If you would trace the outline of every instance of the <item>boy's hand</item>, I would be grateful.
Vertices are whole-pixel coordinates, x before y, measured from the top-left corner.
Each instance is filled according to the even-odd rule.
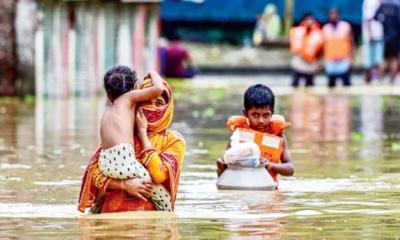
[[[261,157],[260,158],[260,164],[263,164],[267,169],[269,164],[269,163],[268,159]]]
[[[268,159],[264,158],[261,157],[260,160],[260,164],[263,164],[264,166],[267,170],[271,170],[273,163],[269,162]]]
[[[141,131],[145,131],[147,134],[148,123],[146,117],[144,115],[142,108],[138,108],[136,115],[136,125],[139,132]]]

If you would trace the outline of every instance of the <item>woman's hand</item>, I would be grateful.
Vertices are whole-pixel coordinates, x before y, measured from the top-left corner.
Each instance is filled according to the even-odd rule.
[[[147,135],[147,131],[148,123],[146,118],[143,113],[143,110],[140,108],[138,108],[138,110],[136,114],[136,123],[138,132],[138,136],[140,141],[142,145],[142,149],[144,150],[147,149],[152,148],[152,146],[149,139]]]
[[[138,108],[137,112],[136,113],[136,125],[139,132],[144,131],[147,133],[148,123],[146,117],[144,116],[142,108]]]
[[[134,178],[132,179],[124,180],[122,183],[122,187],[124,191],[125,191],[130,195],[136,197],[145,201],[147,201],[146,197],[150,197],[152,194],[152,187],[151,180],[147,179]]]

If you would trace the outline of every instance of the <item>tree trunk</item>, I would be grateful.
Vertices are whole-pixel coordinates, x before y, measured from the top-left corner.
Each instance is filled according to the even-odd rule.
[[[16,2],[13,0],[1,0],[0,3],[0,96],[9,96],[15,94],[15,83],[17,76],[17,65],[15,33],[14,21],[15,19],[15,10]]]

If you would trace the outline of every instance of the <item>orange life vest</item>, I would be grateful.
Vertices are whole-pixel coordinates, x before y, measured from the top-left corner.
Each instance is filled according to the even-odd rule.
[[[346,59],[351,58],[352,50],[351,28],[350,24],[344,21],[339,21],[335,29],[332,24],[326,24],[323,28],[322,33],[323,31],[324,43],[324,58],[329,61],[342,60]]]
[[[250,128],[247,119],[243,116],[233,116],[228,119],[227,124],[228,129],[234,133],[240,142],[252,141],[258,145],[260,149],[261,153],[261,157],[265,158],[272,162],[277,163],[281,163],[281,158],[284,148],[283,149],[284,140],[282,134],[285,129],[290,126],[290,123],[286,122],[283,116],[279,115],[273,115],[270,121],[267,132],[262,132],[256,131]],[[277,173],[270,171],[269,172],[275,181],[277,180]]]
[[[318,54],[322,48],[323,44],[323,38],[321,30],[317,27],[313,27],[310,33],[307,34],[306,27],[302,26],[291,28],[289,37],[290,43],[290,47],[292,54],[298,55],[308,62],[313,62],[317,60]]]

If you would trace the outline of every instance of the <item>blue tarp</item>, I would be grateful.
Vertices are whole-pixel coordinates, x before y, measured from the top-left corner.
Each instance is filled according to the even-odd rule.
[[[283,17],[284,13],[284,0],[205,0],[199,3],[185,0],[164,0],[161,5],[161,16],[163,20],[176,21],[211,21],[226,22],[230,21],[239,22],[252,22],[256,20],[256,16],[261,14],[266,4],[271,3],[276,4],[279,16]],[[333,7],[339,9],[343,18],[355,24],[360,24],[361,18],[361,10],[362,0],[292,0],[295,2],[294,13],[294,18],[296,22],[307,12],[313,13],[319,21],[326,21],[327,10]]]
[[[261,14],[264,8],[267,3],[273,3],[277,6],[279,14],[282,15],[284,10],[283,5],[284,0],[209,0],[205,0],[201,3],[197,3],[188,1],[176,0],[164,0],[161,5],[161,16],[163,20],[193,21],[220,21],[224,22],[233,21],[241,21],[246,22],[255,21],[258,14]]]
[[[305,0],[297,0],[295,7],[295,17],[296,21],[300,19],[305,13],[309,12],[313,13],[316,18],[320,21],[323,22],[327,21],[327,13],[330,8],[335,8],[339,10],[342,18],[354,24],[361,24],[362,4],[363,0],[311,0],[313,1]]]

